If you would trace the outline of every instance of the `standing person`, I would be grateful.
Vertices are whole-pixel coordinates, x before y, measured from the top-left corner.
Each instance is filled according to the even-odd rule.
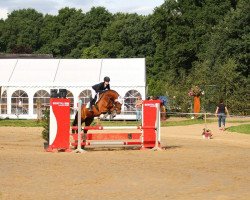
[[[224,131],[225,129],[225,127],[226,115],[230,115],[229,114],[227,107],[224,104],[223,99],[221,99],[216,109],[215,114],[217,117],[218,115],[218,123],[219,129]],[[221,128],[221,122],[223,126]]]
[[[136,108],[136,120],[139,121],[141,120],[142,104],[143,102],[141,97],[139,96],[138,95],[135,106]]]
[[[92,110],[92,106],[94,105],[96,101],[99,97],[99,93],[101,93],[105,91],[106,90],[110,90],[110,86],[109,81],[110,83],[110,78],[108,77],[104,77],[104,81],[92,86],[92,90],[91,95],[92,93],[92,98],[90,100],[89,108],[90,112]]]
[[[21,99],[19,99],[18,104],[18,114],[23,114],[22,111],[23,104]]]
[[[160,117],[162,121],[165,121],[166,119],[166,108],[163,102],[164,101],[161,101],[160,106],[160,116],[162,117]]]

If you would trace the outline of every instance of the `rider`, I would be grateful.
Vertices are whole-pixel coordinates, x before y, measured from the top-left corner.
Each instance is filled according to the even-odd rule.
[[[91,112],[92,108],[92,107],[95,103],[97,99],[97,96],[100,96],[98,95],[106,90],[110,90],[110,86],[109,81],[110,83],[110,78],[106,76],[105,78],[104,76],[104,81],[95,85],[92,86],[92,98],[90,100],[90,104],[89,109]]]

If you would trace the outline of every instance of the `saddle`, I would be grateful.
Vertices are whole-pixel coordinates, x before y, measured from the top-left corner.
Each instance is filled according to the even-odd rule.
[[[106,91],[108,91],[106,90],[104,91],[103,91],[96,93],[95,97],[92,99],[90,101],[87,105],[86,107],[89,108],[93,106],[99,111],[98,105],[97,104],[101,98],[100,99],[100,94],[101,94]],[[91,102],[92,101],[94,102]]]

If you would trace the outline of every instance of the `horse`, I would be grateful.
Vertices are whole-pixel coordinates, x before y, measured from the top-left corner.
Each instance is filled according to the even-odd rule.
[[[113,90],[107,90],[99,94],[99,98],[95,105],[93,106],[92,111],[89,111],[89,110],[84,104],[81,108],[81,124],[85,122],[85,126],[88,126],[93,122],[94,118],[94,117],[98,117],[102,114],[111,114],[111,117],[113,117],[117,114],[119,114],[121,113],[121,109],[122,103],[120,95],[115,91]],[[73,126],[77,126],[78,122],[78,111],[75,116],[75,118],[72,124]]]

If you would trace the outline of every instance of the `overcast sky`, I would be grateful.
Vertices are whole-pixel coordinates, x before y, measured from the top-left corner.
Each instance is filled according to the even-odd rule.
[[[89,11],[91,7],[95,6],[102,6],[109,10],[110,12],[115,13],[119,12],[128,13],[136,13],[144,15],[147,15],[152,13],[155,7],[159,6],[163,4],[164,0],[0,0],[0,18],[7,19],[7,14],[14,10],[26,8],[33,8],[39,12],[52,14],[54,15],[58,14],[58,10],[65,7],[71,7],[78,9],[82,9],[83,13]]]

